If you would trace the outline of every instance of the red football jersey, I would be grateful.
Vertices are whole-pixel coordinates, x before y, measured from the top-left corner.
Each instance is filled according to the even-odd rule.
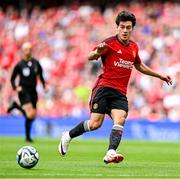
[[[129,41],[129,44],[125,46],[118,40],[117,36],[113,36],[103,41],[107,44],[107,48],[101,53],[102,65],[102,74],[99,76],[95,86],[96,87],[104,86],[113,88],[118,90],[121,94],[126,95],[127,91],[127,88],[132,69],[133,69],[133,65],[136,63],[141,63],[141,59],[139,58],[138,51],[138,47],[136,43],[132,41]],[[94,50],[97,48],[95,46]]]

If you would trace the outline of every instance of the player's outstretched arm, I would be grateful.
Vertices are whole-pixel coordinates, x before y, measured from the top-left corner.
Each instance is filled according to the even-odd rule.
[[[156,77],[164,81],[169,85],[172,85],[172,80],[170,76],[168,75],[164,75],[156,72],[151,69],[146,65],[143,63],[139,64],[135,64],[135,68],[142,73],[150,76]]]
[[[93,60],[97,60],[101,55],[105,54],[108,48],[107,49],[107,44],[104,42],[103,42],[99,44],[96,49],[90,52],[88,56],[88,60],[90,61]]]

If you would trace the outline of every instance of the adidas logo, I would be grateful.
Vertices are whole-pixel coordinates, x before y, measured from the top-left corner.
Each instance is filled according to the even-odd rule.
[[[117,51],[118,54],[122,54],[122,53],[121,49]]]

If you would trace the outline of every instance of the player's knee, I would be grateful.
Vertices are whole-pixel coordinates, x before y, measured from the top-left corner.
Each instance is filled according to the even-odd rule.
[[[124,125],[126,119],[127,118],[123,116],[113,121],[115,122],[115,123],[120,125]]]
[[[90,123],[89,128],[90,126],[90,130],[95,130],[99,128],[101,126],[101,122],[97,121]]]
[[[31,114],[31,119],[34,119],[36,116],[36,111],[34,109]]]
[[[34,110],[30,110],[32,111],[28,111],[26,114],[29,119],[34,119],[36,116],[36,111]]]

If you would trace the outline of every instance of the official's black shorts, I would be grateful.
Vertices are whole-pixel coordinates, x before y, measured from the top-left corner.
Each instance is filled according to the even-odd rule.
[[[24,104],[31,103],[34,108],[36,109],[38,99],[37,92],[35,91],[31,92],[23,89],[22,91],[18,93],[18,96],[21,104],[23,107]]]
[[[121,94],[120,92],[115,89],[108,87],[99,87],[101,88],[97,88],[93,89],[91,96],[90,104],[90,108],[91,112],[95,113],[106,114],[110,115],[112,109],[120,109],[126,111],[127,114],[128,112],[128,103],[127,98],[126,96]]]

